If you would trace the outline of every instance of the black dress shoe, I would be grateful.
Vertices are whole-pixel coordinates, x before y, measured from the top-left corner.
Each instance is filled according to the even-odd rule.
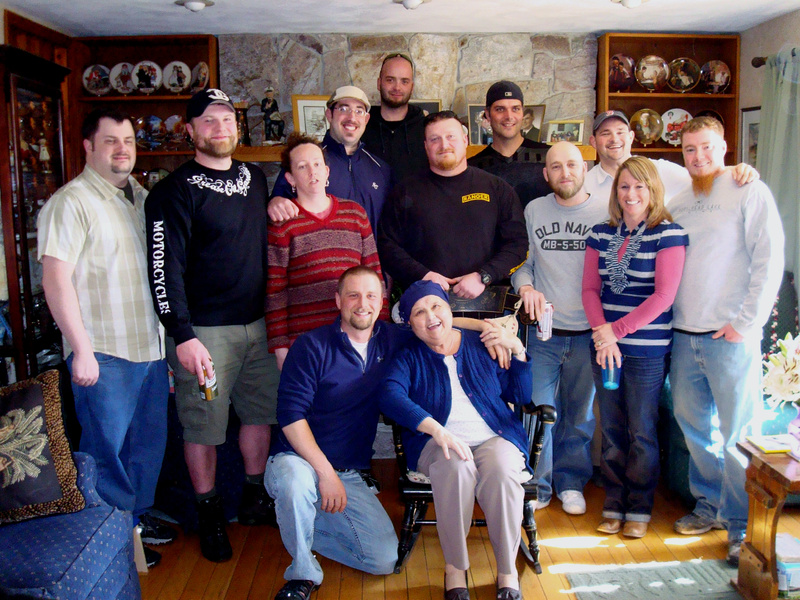
[[[459,588],[453,588],[444,592],[444,600],[470,600],[468,588],[461,587]]]
[[[242,495],[237,513],[239,524],[250,526],[259,525],[269,525],[277,528],[274,500],[268,494],[263,484],[244,483],[243,488]]]
[[[290,580],[280,589],[275,597],[275,600],[307,600],[312,592],[318,588],[319,586],[308,580]]]
[[[199,522],[198,530],[202,555],[207,559],[213,562],[224,562],[232,558],[232,549],[226,531],[227,522],[225,518],[221,495],[216,495],[197,503]]]
[[[522,600],[521,590],[519,590],[507,587],[497,589],[496,600]]]

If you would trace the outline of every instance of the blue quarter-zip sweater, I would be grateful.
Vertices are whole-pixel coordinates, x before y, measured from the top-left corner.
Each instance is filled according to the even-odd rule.
[[[334,140],[329,130],[325,135],[322,145],[326,152],[330,169],[329,184],[326,191],[334,196],[355,201],[365,209],[373,232],[377,231],[377,226],[386,195],[393,186],[394,182],[390,166],[381,159],[367,151],[361,142],[354,155],[347,155],[344,145]],[[272,195],[290,198],[295,197],[282,169],[275,183]]]
[[[382,321],[376,321],[368,347],[366,364],[342,330],[340,317],[333,323],[299,336],[292,346],[285,361],[278,391],[277,419],[281,428],[305,418],[308,423],[318,445],[335,469],[369,469],[379,414],[377,394],[395,353],[407,344],[413,336],[410,331]],[[271,450],[272,455],[293,449],[281,431]]]
[[[379,394],[381,412],[406,428],[403,437],[409,468],[416,469],[418,459],[430,436],[417,431],[418,425],[428,416],[445,425],[451,409],[452,394],[448,372],[443,355],[436,353],[421,341],[416,339],[398,354],[384,382]],[[480,333],[472,331],[462,331],[461,347],[454,356],[461,385],[474,406],[490,428],[500,436],[514,444],[524,455],[527,463],[529,456],[527,436],[519,419],[507,403],[526,404],[530,402],[532,389],[532,374],[529,356],[527,363],[512,358],[510,370],[503,370],[492,360],[480,339]]]

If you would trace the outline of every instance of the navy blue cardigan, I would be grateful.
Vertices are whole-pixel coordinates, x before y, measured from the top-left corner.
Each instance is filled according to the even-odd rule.
[[[379,396],[381,412],[404,427],[403,439],[410,469],[416,469],[419,456],[430,436],[417,431],[418,425],[429,416],[441,424],[445,424],[451,410],[452,394],[448,372],[443,355],[436,353],[418,339],[414,339],[408,347],[399,352],[384,382]],[[502,369],[493,361],[480,340],[479,333],[472,331],[462,331],[462,344],[454,356],[463,389],[487,425],[500,436],[511,442],[529,459],[528,439],[519,419],[507,403],[527,404],[531,401],[532,385],[531,363],[513,359],[509,370]]]

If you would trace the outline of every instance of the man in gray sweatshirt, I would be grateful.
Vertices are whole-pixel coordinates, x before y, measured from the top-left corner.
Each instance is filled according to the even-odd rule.
[[[688,122],[682,133],[683,158],[693,184],[673,198],[669,206],[672,215],[690,236],[683,275],[674,306],[674,338],[670,376],[675,416],[684,434],[690,454],[689,483],[697,502],[693,512],[675,522],[676,532],[694,536],[715,528],[728,530],[728,563],[738,564],[740,546],[744,536],[748,513],[748,499],[745,489],[745,458],[736,450],[736,443],[750,433],[761,404],[761,332],[771,310],[782,278],[784,236],[777,207],[769,188],[759,180],[739,187],[724,166],[726,147],[723,128],[715,119],[700,117]]]

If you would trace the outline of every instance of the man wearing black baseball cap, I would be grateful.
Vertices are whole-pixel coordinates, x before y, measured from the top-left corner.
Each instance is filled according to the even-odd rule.
[[[527,203],[536,198],[547,195],[551,191],[543,175],[547,145],[525,138],[521,132],[524,114],[524,100],[522,91],[515,83],[508,81],[498,81],[489,88],[486,95],[486,106],[485,113],[491,124],[493,136],[492,144],[476,155],[469,159],[468,164],[482,169],[503,179],[514,188],[524,208]]]
[[[238,437],[246,474],[238,515],[240,523],[251,525],[274,521],[274,506],[264,487],[263,476],[270,443],[270,425],[276,423],[277,367],[268,353],[264,315],[267,257],[267,183],[262,170],[232,158],[238,139],[235,108],[228,94],[212,87],[194,94],[187,106],[187,131],[195,144],[195,157],[154,186],[146,204],[149,280],[156,311],[167,332],[167,358],[175,373],[176,402],[184,439],[184,453],[197,502],[201,551],[208,560],[219,562],[230,559],[232,551],[227,535],[222,499],[215,489],[216,446],[225,442],[230,403],[242,422]],[[208,400],[209,393],[197,393],[214,384],[217,395]]]
[[[610,196],[614,177],[620,165],[631,157],[634,132],[630,127],[629,118],[620,110],[607,110],[597,114],[594,120],[590,144],[596,149],[598,162],[587,174],[585,181],[585,188],[587,192],[607,202]],[[687,170],[676,163],[663,159],[655,159],[654,163],[665,187],[665,203],[692,182]],[[735,180],[742,185],[758,178],[758,173],[745,162],[734,167],[730,167],[733,171]]]

